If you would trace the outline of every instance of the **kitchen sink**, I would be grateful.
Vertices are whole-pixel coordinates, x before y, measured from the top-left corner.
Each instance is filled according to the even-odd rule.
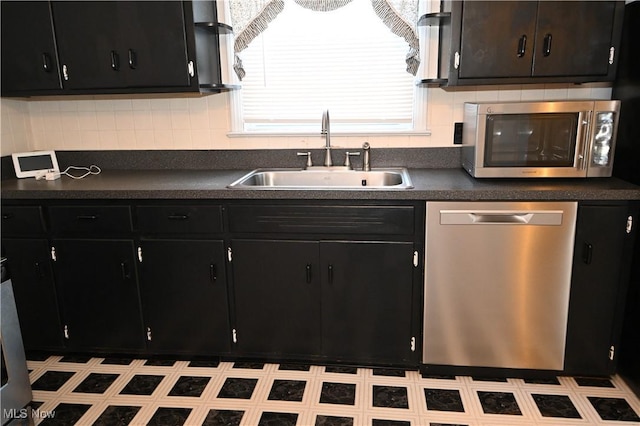
[[[413,187],[407,168],[384,168],[367,171],[352,170],[342,167],[314,167],[306,169],[258,169],[251,172],[227,186],[232,189],[283,189],[316,190],[320,189],[343,190],[400,189],[409,189]]]

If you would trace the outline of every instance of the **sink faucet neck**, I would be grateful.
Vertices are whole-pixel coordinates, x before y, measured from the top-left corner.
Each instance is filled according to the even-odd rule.
[[[366,141],[363,145],[363,170],[365,171],[369,171],[371,170],[370,157],[370,144]]]
[[[330,125],[329,110],[324,110],[322,117],[322,122],[321,133],[325,138],[325,149],[326,149],[324,165],[328,167],[332,166],[331,152],[330,133]]]

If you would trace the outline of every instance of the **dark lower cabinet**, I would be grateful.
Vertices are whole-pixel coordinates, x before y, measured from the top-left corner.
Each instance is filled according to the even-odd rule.
[[[408,362],[415,358],[415,338],[412,334],[412,312],[413,242],[362,242],[324,241],[320,243],[321,249],[321,271],[325,276],[322,286],[322,352],[327,358],[336,360],[382,362]]]
[[[416,360],[413,327],[413,242],[251,240],[232,240],[232,260],[237,340],[237,350],[240,355],[282,357],[315,358],[354,363],[409,363]]]
[[[64,348],[62,328],[59,313],[56,292],[50,260],[50,248],[46,239],[3,239],[2,245],[9,262],[9,266],[24,345],[26,350],[58,350]]]
[[[232,240],[232,260],[235,319],[236,349],[239,354],[247,356],[260,356],[306,358],[319,355],[321,351],[320,324],[321,318],[320,304],[322,272],[319,267],[319,243],[314,241],[250,240]]]
[[[133,240],[105,240],[59,239],[52,241],[55,259],[54,264],[55,278],[61,306],[61,314],[66,345],[70,350],[121,352],[139,352],[145,349]]]
[[[638,214],[625,203],[617,205],[580,205],[578,212],[573,265],[565,359],[565,372],[569,374],[592,375],[609,375],[615,372],[617,360],[616,355],[620,338],[621,318],[626,294],[631,247],[635,232],[631,225],[637,222]]]
[[[140,244],[140,284],[148,352],[160,354],[218,355],[230,352],[231,346],[227,291],[226,266],[224,245],[222,241],[198,240],[143,240]]]

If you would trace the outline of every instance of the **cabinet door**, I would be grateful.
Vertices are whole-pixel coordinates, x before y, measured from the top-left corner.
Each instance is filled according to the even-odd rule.
[[[626,233],[625,229],[628,213],[628,206],[592,206],[579,206],[574,254],[570,299],[565,362],[565,370],[570,374],[607,375],[613,373],[615,364],[610,356],[610,351],[615,342],[614,325],[619,298],[621,270]]]
[[[190,82],[189,78],[184,15],[182,1],[128,1],[119,3],[118,20],[121,38],[118,50],[122,58],[122,66],[126,72],[126,86],[131,87],[180,86],[189,86]]]
[[[9,266],[24,345],[26,350],[53,350],[63,348],[62,331],[59,314],[58,305],[50,262],[50,250],[46,239],[3,239],[2,244],[8,259]]]
[[[52,2],[52,8],[56,31],[56,38],[58,46],[59,58],[63,73],[63,84],[66,89],[103,88],[124,87],[125,77],[124,72],[126,64],[124,53],[118,50],[120,37],[118,25],[118,2],[112,1],[105,1],[67,2]]]
[[[616,2],[612,1],[539,1],[533,69],[533,76],[583,76],[587,75],[600,76],[606,76],[609,71],[609,53],[612,43]]]
[[[33,2],[15,1],[1,1],[1,25],[2,39],[1,44],[2,66],[1,80],[2,92],[47,90],[61,88],[57,58],[53,34],[49,3],[44,1]]]
[[[230,351],[230,332],[226,281],[224,245],[222,241],[168,240],[146,240],[141,242],[142,261],[140,265],[141,295],[145,324],[147,328],[148,349],[154,353],[213,355]]]
[[[317,242],[302,241],[248,240],[232,240],[232,261],[235,315],[237,335],[237,351],[243,355],[265,355],[297,357],[306,357],[320,354],[320,272],[318,268],[319,246]]]
[[[462,26],[460,54],[459,78],[525,77],[530,76],[534,43],[535,19],[537,2],[470,1],[463,4]]]
[[[56,260],[54,264],[55,277],[62,307],[62,316],[67,335],[67,346],[73,349],[84,350],[106,350],[118,352],[137,351],[144,349],[143,329],[136,272],[133,241],[127,240],[87,240],[61,239],[53,241]]]
[[[414,358],[412,350],[412,333],[413,243],[405,242],[321,242],[321,264],[323,277],[322,312],[322,334],[323,354],[332,359],[351,361],[396,362],[408,361]]]
[[[52,6],[56,29],[61,64],[66,67],[65,88],[74,89],[172,86],[188,86],[190,81],[187,67],[186,40],[182,2],[144,1],[121,2],[116,1],[98,2],[53,2]]]

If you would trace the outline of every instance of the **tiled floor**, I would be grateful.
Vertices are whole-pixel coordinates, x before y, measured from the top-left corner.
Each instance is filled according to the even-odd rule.
[[[598,379],[559,377],[552,380],[525,381],[521,379],[483,380],[466,377],[438,377],[424,378],[416,371],[301,365],[183,361],[158,361],[133,359],[50,356],[28,361],[33,389],[36,424],[47,425],[272,425],[276,426],[297,425],[370,425],[374,426],[443,425],[640,425],[640,402],[620,378]]]

